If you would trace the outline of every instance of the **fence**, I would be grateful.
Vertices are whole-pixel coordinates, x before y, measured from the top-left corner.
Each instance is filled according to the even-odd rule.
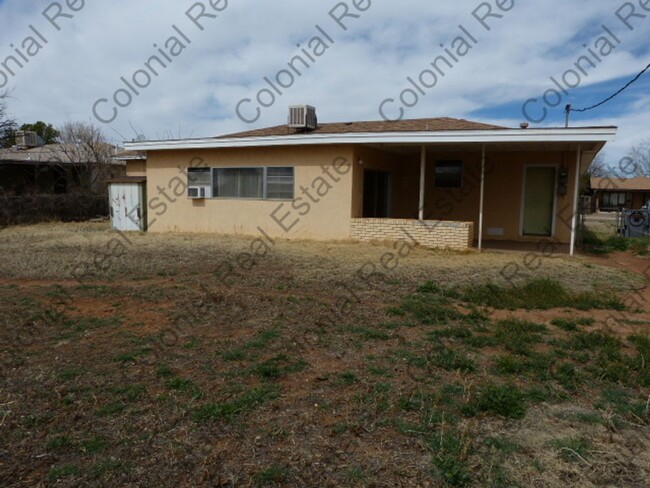
[[[17,196],[0,195],[0,228],[11,225],[26,224],[51,221],[81,221],[99,217],[105,217],[109,215],[108,201],[107,196],[99,196],[90,194],[73,193],[69,194],[40,194]]]

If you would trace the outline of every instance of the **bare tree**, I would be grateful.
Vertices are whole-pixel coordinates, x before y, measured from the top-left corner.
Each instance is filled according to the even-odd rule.
[[[7,91],[0,93],[0,147],[8,147],[12,145],[14,140],[14,133],[17,127],[15,120],[8,115],[7,108],[7,98],[9,97],[9,93]]]
[[[612,168],[606,164],[606,158],[605,153],[601,152],[594,158],[587,171],[589,177],[605,177],[612,176],[613,172]]]
[[[632,147],[628,155],[628,157],[634,165],[634,171],[636,176],[650,176],[650,139],[646,139],[639,144]]]
[[[59,138],[60,144],[51,146],[55,152],[52,158],[73,175],[75,182],[80,190],[101,194],[105,191],[104,182],[113,175],[112,157],[115,151],[115,147],[109,143],[100,128],[92,124],[77,122],[68,122],[61,128]]]

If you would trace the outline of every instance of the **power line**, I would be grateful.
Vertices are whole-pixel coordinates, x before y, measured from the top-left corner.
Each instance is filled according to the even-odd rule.
[[[627,83],[627,84],[612,95],[599,103],[592,106],[580,109],[574,109],[569,105],[567,108],[567,112],[585,112],[594,109],[603,105],[611,100],[620,94],[624,91],[635,82],[646,72],[650,69],[650,64],[648,64],[637,76]]]

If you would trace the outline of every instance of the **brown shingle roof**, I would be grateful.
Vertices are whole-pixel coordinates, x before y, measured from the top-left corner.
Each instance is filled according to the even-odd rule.
[[[505,129],[505,127],[475,122],[462,119],[446,118],[429,118],[427,119],[418,119],[394,121],[369,121],[329,123],[319,124],[315,130],[308,132],[312,134],[370,133],[393,132],[449,131],[462,130],[492,130]],[[293,135],[297,133],[296,129],[291,129],[286,125],[276,126],[220,136],[220,138],[238,138]]]
[[[610,178],[595,178],[591,178],[591,188],[596,189],[616,191],[616,190],[631,191],[650,191],[650,177],[619,178],[614,177]]]

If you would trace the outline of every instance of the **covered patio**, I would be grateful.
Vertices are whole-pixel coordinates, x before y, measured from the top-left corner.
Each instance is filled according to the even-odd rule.
[[[558,251],[575,255],[577,215],[580,187],[580,177],[605,143],[597,141],[577,142],[569,140],[529,141],[518,140],[488,143],[458,142],[419,144],[369,144],[356,146],[354,168],[351,237],[361,240],[411,240],[426,247],[459,250],[475,248],[480,252],[485,249],[514,250],[517,243],[534,250],[541,243],[553,243]]]

